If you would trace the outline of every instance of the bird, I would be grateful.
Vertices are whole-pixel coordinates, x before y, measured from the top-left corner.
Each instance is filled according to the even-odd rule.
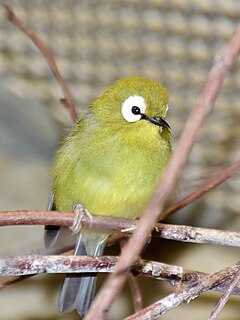
[[[140,217],[144,209],[150,200],[165,169],[172,151],[171,127],[165,119],[168,109],[168,92],[166,88],[156,81],[139,76],[133,76],[118,80],[107,88],[90,104],[86,113],[74,126],[59,147],[54,158],[52,168],[52,191],[49,209],[60,211],[82,211],[95,215],[136,219]],[[86,315],[94,298],[96,283],[96,274],[82,274],[67,275],[58,299],[58,309],[61,314],[69,312],[75,308],[82,318]],[[74,255],[86,255],[96,257],[102,255],[110,231],[81,228],[75,247]],[[57,242],[60,227],[52,226],[47,226],[45,233],[45,245],[50,246]]]

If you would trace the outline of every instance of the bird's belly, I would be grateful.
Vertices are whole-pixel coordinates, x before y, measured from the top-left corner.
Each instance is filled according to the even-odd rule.
[[[58,210],[71,210],[73,205],[80,202],[87,210],[93,214],[127,218],[136,218],[140,216],[142,212],[154,191],[160,174],[157,170],[153,170],[151,174],[145,175],[141,175],[141,171],[136,170],[136,172],[125,170],[120,166],[117,171],[110,170],[106,171],[99,168],[97,170],[85,168],[83,170],[75,171],[71,180],[71,185],[67,188],[62,185],[63,190],[56,190],[56,207],[58,207],[58,203],[64,204],[64,207],[59,207]],[[58,201],[58,194],[61,195],[61,201]]]

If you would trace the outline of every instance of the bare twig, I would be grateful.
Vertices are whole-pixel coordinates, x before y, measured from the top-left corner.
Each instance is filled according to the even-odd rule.
[[[128,276],[128,281],[131,293],[133,298],[134,310],[136,312],[137,312],[143,309],[143,301],[141,291],[139,285],[138,278],[131,273],[129,273]]]
[[[228,267],[220,271],[202,278],[202,280],[197,282],[192,285],[182,289],[182,290],[177,293],[174,293],[169,295],[137,313],[133,314],[133,315],[126,318],[125,320],[149,320],[156,319],[159,315],[163,314],[172,309],[177,307],[183,303],[191,301],[204,292],[208,291],[230,279],[239,269],[240,263],[239,261],[238,263],[230,267]]]
[[[0,291],[9,287],[17,283],[27,279],[33,276],[31,275],[27,276],[23,276],[21,275],[19,276],[10,276],[6,277],[8,276],[2,277],[0,279]]]
[[[173,205],[164,212],[164,218],[165,218],[175,213],[181,209],[182,208],[195,201],[199,198],[219,185],[224,182],[233,175],[240,170],[240,160],[239,160],[234,163],[230,165],[226,168],[225,169],[221,169],[221,172],[219,172],[213,177],[205,182],[204,185],[197,190],[186,197],[177,203]]]
[[[130,289],[132,297],[134,307],[134,311],[137,312],[143,309],[143,301],[141,291],[139,286],[139,282],[137,277],[131,273],[129,273],[128,278],[128,282]],[[121,251],[126,243],[126,239],[125,239],[120,242]]]
[[[4,4],[5,11],[5,15],[6,19],[10,21],[13,25],[24,33],[34,44],[39,50],[42,54],[46,60],[55,77],[59,84],[62,90],[64,97],[62,101],[60,100],[63,104],[68,110],[71,116],[73,121],[75,122],[79,119],[76,109],[75,104],[69,89],[60,72],[51,53],[46,45],[33,30],[22,21],[16,15],[13,11],[10,6]]]
[[[233,291],[239,283],[240,279],[240,267],[233,277],[233,279],[229,286],[226,290],[222,297],[221,297],[213,310],[210,315],[208,319],[209,320],[216,320],[218,316],[224,307]]]
[[[211,244],[229,246],[240,247],[240,233],[236,232],[188,226],[157,223],[154,229],[153,236],[170,240],[175,240],[183,242]],[[69,227],[73,224],[75,213],[69,212],[65,212],[51,211],[50,215],[48,211],[26,210],[15,211],[0,211],[0,226],[21,225],[56,225]],[[123,230],[134,230],[138,222],[134,220],[110,217],[106,216],[99,216],[93,215],[91,220],[85,215],[82,219],[82,226],[85,227],[97,229],[108,229],[114,231],[123,231],[123,234],[129,235],[130,231],[126,232]]]
[[[41,273],[84,273],[88,272],[95,273],[112,272],[119,257],[110,256],[106,256],[95,258],[87,256],[73,256],[71,251],[71,255],[66,255],[66,254],[59,256],[47,256],[37,255],[23,256],[11,258],[0,259],[0,275],[5,277],[0,277],[0,290],[1,290],[17,282],[27,279],[33,275]],[[197,282],[201,282],[208,274],[202,272],[184,269],[179,266],[141,259],[138,259],[131,268],[131,271],[133,275],[149,277],[158,280],[167,281],[174,285],[178,285],[178,284],[190,286]],[[220,292],[224,292],[228,289],[231,282],[231,276],[227,281],[213,288],[214,291]],[[231,294],[240,296],[240,284],[238,284],[231,293]]]
[[[159,217],[159,213],[162,209],[167,199],[170,195],[176,183],[177,178],[180,174],[200,130],[207,116],[212,109],[217,96],[219,93],[226,75],[236,62],[239,56],[240,50],[240,27],[235,31],[227,45],[216,56],[214,65],[211,70],[206,84],[200,96],[199,101],[195,109],[190,116],[174,152],[169,162],[168,166],[152,199],[147,207],[144,211],[143,216],[139,222],[136,230],[124,249],[116,266],[115,272],[110,275],[101,288],[93,303],[85,320],[99,320],[104,319],[106,313],[120,291],[126,280],[129,269],[140,253]]]
[[[0,259],[0,275],[29,275],[43,273],[66,273],[70,272],[73,273],[106,272],[112,272],[117,259],[116,257],[103,257],[95,258],[87,256],[67,256],[63,255],[51,256],[32,255],[25,257],[16,257],[12,258]]]
[[[158,232],[152,235],[156,237],[158,236],[165,239],[172,240],[176,240],[184,242],[197,243],[205,243],[221,245],[234,246],[238,247],[240,239],[240,233],[236,232],[233,232],[222,230],[211,229],[180,225],[157,224],[155,228]]]
[[[71,212],[52,211],[49,215],[49,211],[27,210],[16,210],[14,211],[0,211],[0,226],[21,225],[52,225],[70,227],[72,226],[74,221],[75,213]],[[84,227],[100,229],[107,229],[115,231],[120,231],[129,228],[134,228],[136,224],[136,221],[128,219],[115,218],[106,216],[100,216],[92,215],[92,222],[85,214],[80,222]]]

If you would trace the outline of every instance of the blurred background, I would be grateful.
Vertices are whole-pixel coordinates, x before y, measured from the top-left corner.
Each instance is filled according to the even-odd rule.
[[[91,101],[107,86],[119,78],[134,75],[140,75],[160,81],[170,90],[170,109],[167,119],[171,126],[175,144],[191,111],[195,105],[212,63],[214,56],[229,38],[240,20],[240,0],[219,1],[209,0],[151,0],[107,1],[99,0],[65,1],[26,0],[4,1],[0,0],[0,4],[6,3],[12,6],[15,12],[42,37],[54,55],[57,63],[72,92],[80,114],[84,112]],[[50,173],[51,159],[58,144],[66,129],[72,125],[69,115],[59,102],[62,94],[44,59],[27,38],[4,19],[2,5],[0,12],[0,210],[29,209],[46,209],[50,187]],[[240,71],[239,62],[226,80],[215,107],[203,129],[180,180],[180,198],[194,190],[206,179],[240,157],[240,113],[239,109]],[[26,320],[59,319],[56,309],[57,294],[62,282],[62,276],[45,275],[35,277],[2,291],[0,295],[0,318],[5,320],[22,319]],[[239,176],[237,175],[222,186],[174,216],[169,222],[239,231],[240,185]],[[146,258],[168,263],[178,264],[186,268],[209,272],[213,272],[237,261],[239,257],[239,249],[202,245],[192,245],[155,239],[143,253]],[[0,253],[3,257],[43,252],[43,227],[3,227],[0,232]],[[220,295],[209,293],[161,317],[167,320],[192,318],[193,312],[195,320],[206,319]],[[146,306],[172,291],[170,285],[154,280],[140,279]],[[118,320],[132,312],[132,304],[127,288],[112,308],[107,319]],[[239,298],[232,298],[220,316],[222,320],[239,319]],[[62,319],[78,319],[75,313],[60,317]],[[114,248],[106,253],[117,254]]]

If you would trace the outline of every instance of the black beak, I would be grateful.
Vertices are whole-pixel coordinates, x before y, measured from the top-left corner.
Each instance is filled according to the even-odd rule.
[[[164,127],[168,129],[171,129],[170,125],[162,118],[158,116],[149,117],[144,114],[141,114],[142,118],[143,119],[148,121],[158,126],[160,126]]]

